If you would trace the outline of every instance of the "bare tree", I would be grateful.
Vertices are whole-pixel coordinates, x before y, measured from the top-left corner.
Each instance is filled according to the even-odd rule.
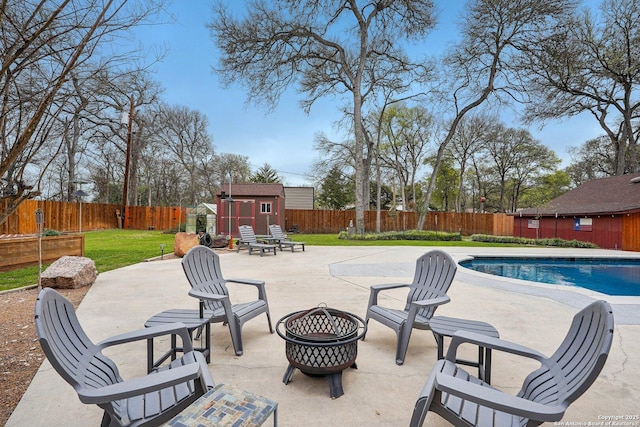
[[[465,180],[468,165],[472,158],[482,150],[492,127],[498,122],[498,118],[495,116],[480,114],[479,115],[469,116],[460,121],[452,140],[448,150],[453,160],[457,163],[459,172],[459,180],[455,203],[455,210],[460,213],[463,209],[463,205],[465,200],[464,194]]]
[[[61,138],[47,138],[54,132],[60,132],[61,105],[65,103],[65,94],[60,90],[73,77],[73,73],[95,56],[108,55],[107,51],[102,51],[101,46],[108,45],[133,26],[152,15],[158,9],[160,1],[126,0],[116,2],[112,0],[63,0],[59,2],[6,0],[0,3],[0,154],[0,195],[8,201],[7,206],[0,214],[0,222],[4,222],[22,201],[39,194],[38,186],[48,163],[35,176],[29,176],[29,170],[38,154],[53,141],[60,142]]]
[[[170,158],[181,165],[183,170],[187,173],[188,190],[184,193],[186,201],[190,201],[195,205],[204,183],[200,181],[201,172],[211,161],[214,155],[213,141],[207,130],[208,120],[202,113],[184,106],[170,106],[163,103],[158,112],[158,120],[162,125],[156,132],[155,137],[161,142],[160,146],[170,154]]]
[[[572,0],[524,0],[520,1],[502,0],[480,0],[469,3],[461,25],[461,40],[447,56],[443,67],[448,77],[453,79],[448,87],[452,90],[441,97],[450,103],[446,110],[453,116],[448,122],[449,126],[439,146],[432,173],[429,181],[417,227],[421,229],[424,225],[428,205],[435,186],[438,172],[446,148],[454,137],[460,120],[471,111],[489,100],[492,95],[496,101],[517,99],[518,94],[512,81],[517,77],[516,58],[524,48],[537,43],[540,38],[546,36],[566,14],[571,12],[575,7],[576,2]]]
[[[313,170],[313,174],[317,183],[324,179],[328,171],[335,167],[342,171],[347,175],[353,175],[354,167],[354,144],[353,140],[340,141],[336,141],[330,138],[325,134],[321,132],[315,135],[314,140],[314,150],[318,152],[320,157],[314,161]]]
[[[637,130],[633,127],[640,110],[640,100],[637,96],[638,86],[640,82],[640,3],[636,0],[604,0],[600,7],[599,19],[588,9],[570,16],[539,44],[532,44],[523,51],[522,64],[523,87],[534,97],[526,112],[529,121],[546,121],[589,111],[601,126],[615,151],[616,159],[615,173],[619,175],[640,170],[640,155],[637,144]]]
[[[214,161],[216,165],[216,170],[210,175],[216,179],[215,186],[215,190],[225,183],[246,183],[250,182],[251,172],[251,168],[249,164],[249,158],[243,155],[228,153],[221,153],[216,156]]]
[[[72,193],[79,188],[77,184],[87,178],[82,168],[83,160],[87,153],[88,146],[91,142],[90,136],[92,131],[98,125],[94,119],[100,107],[99,96],[97,75],[101,70],[94,68],[102,65],[88,62],[70,72],[68,81],[60,88],[61,101],[55,103],[62,112],[60,119],[64,130],[61,139],[61,154],[58,164],[64,168],[59,178],[59,183],[62,190],[59,196],[60,200],[71,200]]]
[[[123,169],[117,149],[111,144],[103,142],[105,141],[98,142],[98,137],[94,136],[95,143],[88,152],[88,172],[90,181],[93,183],[93,190],[95,194],[95,201],[103,203],[117,204],[121,202],[122,189],[121,180]]]
[[[518,208],[518,202],[520,195],[536,182],[536,178],[545,173],[554,171],[560,161],[552,151],[533,138],[527,130],[523,129],[506,128],[502,125],[496,125],[484,145],[485,151],[484,162],[498,187],[499,195],[495,209],[501,212],[514,211]]]
[[[424,163],[427,152],[427,148],[431,140],[433,129],[433,116],[423,107],[408,107],[402,104],[388,106],[383,117],[382,135],[383,139],[380,145],[380,161],[387,167],[394,170],[400,184],[403,209],[408,210],[406,188],[410,190],[409,198],[414,204],[417,199],[416,179],[421,167]]]
[[[224,4],[219,4],[215,9],[215,16],[210,28],[218,46],[222,52],[220,71],[224,81],[228,83],[240,81],[248,86],[250,98],[273,108],[281,93],[294,82],[306,96],[302,103],[303,108],[308,111],[316,100],[327,95],[344,94],[349,101],[354,125],[356,188],[356,232],[364,233],[365,192],[368,187],[370,159],[365,157],[366,144],[363,126],[363,107],[369,99],[374,99],[380,88],[401,76],[423,68],[412,65],[402,48],[401,39],[420,39],[434,26],[433,4],[431,0],[376,1],[338,0],[319,1],[313,0],[258,0],[251,3],[246,15],[242,20],[234,19]]]
[[[138,189],[140,166],[145,155],[154,156],[155,154],[146,148],[156,140],[155,136],[162,128],[157,110],[159,109],[160,99],[163,89],[145,70],[133,69],[127,72],[113,73],[105,73],[101,76],[100,91],[101,112],[96,119],[100,124],[99,134],[103,143],[112,144],[119,153],[119,180],[122,185],[124,194],[124,182],[128,180],[127,200],[121,203],[128,205],[138,205]],[[127,153],[129,157],[128,178],[126,169]],[[131,129],[128,123],[130,115]]]
[[[571,147],[569,150],[572,162],[567,168],[573,186],[578,186],[590,180],[616,175],[617,157],[616,151],[606,136],[602,136],[587,141],[579,147]]]

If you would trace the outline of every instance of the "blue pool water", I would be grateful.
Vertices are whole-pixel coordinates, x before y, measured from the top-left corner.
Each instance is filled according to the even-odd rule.
[[[640,296],[640,259],[623,259],[563,258],[534,258],[512,257],[477,257],[471,260],[460,261],[461,266],[484,273],[525,280],[560,285],[577,286],[610,295]]]

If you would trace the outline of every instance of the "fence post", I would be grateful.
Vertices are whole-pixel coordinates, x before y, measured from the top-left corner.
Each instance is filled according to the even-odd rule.
[[[38,242],[38,291],[41,291],[42,287],[41,285],[42,265],[42,236],[43,232],[44,220],[43,212],[39,207],[35,212]]]

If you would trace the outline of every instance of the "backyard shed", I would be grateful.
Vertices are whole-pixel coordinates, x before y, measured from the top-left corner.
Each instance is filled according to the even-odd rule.
[[[576,240],[594,243],[601,248],[640,251],[640,173],[591,180],[540,207],[521,210],[514,214],[514,226],[513,235],[528,238],[560,238],[566,240]]]
[[[210,203],[202,203],[197,206],[185,209],[187,213],[186,216],[185,231],[188,233],[197,233],[197,231],[202,230],[213,236],[216,236],[216,221],[217,205]]]
[[[285,196],[283,185],[278,183],[269,184],[263,183],[253,184],[225,184],[216,192],[217,220],[217,230],[219,234],[239,236],[238,225],[248,225],[252,226],[256,234],[267,235],[269,225],[276,224],[284,228]]]

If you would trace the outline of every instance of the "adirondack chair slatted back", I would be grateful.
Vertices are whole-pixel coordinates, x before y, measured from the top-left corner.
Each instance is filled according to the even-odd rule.
[[[93,389],[121,382],[122,379],[114,362],[102,354],[85,333],[78,320],[73,305],[65,297],[50,288],[46,288],[40,293],[36,302],[35,315],[35,325],[40,344],[47,358],[56,371],[72,386],[77,390],[85,388]],[[111,413],[120,414],[120,401],[114,401],[101,406],[106,410],[111,406]]]
[[[407,299],[405,310],[409,310],[412,301],[425,300],[445,296],[454,278],[457,268],[456,264],[450,256],[445,252],[438,250],[433,250],[423,255],[417,259],[415,273]],[[437,307],[431,307],[418,310],[418,315],[422,316],[428,319],[432,317]]]
[[[269,226],[270,235],[271,234],[273,238],[284,241],[286,238],[280,226],[276,224],[273,224]]]
[[[242,241],[246,243],[257,243],[257,239],[254,232],[252,227],[248,225],[240,225],[238,227],[241,238]]]
[[[613,312],[609,304],[604,301],[596,301],[583,309],[575,315],[568,333],[564,340],[554,354],[549,358],[545,360],[542,367],[532,373],[526,378],[519,396],[544,404],[551,404],[556,403],[567,406],[583,394],[597,378],[605,363],[612,343],[614,328]]]
[[[186,276],[192,288],[204,291],[208,293],[228,296],[229,292],[222,274],[219,257],[213,250],[204,246],[200,245],[192,248],[182,259],[182,266]],[[214,311],[218,309],[222,309],[222,304],[219,302],[208,300],[204,302],[206,309]]]

